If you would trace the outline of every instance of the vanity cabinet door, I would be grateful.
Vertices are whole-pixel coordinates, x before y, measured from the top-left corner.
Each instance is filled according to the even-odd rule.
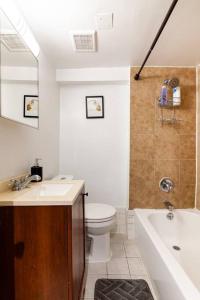
[[[68,254],[68,258],[71,264],[70,269],[72,270],[70,284],[70,295],[69,299],[77,300],[80,299],[85,278],[85,235],[84,202],[84,198],[83,194],[80,194],[69,212],[69,219],[73,220],[69,226],[69,232],[71,233],[71,237],[69,240]]]
[[[15,290],[14,269],[14,247],[13,214],[13,208],[11,207],[0,207],[0,299],[3,300],[14,300],[15,295],[14,290]]]
[[[14,229],[15,259],[14,263],[15,281],[15,300],[68,300],[67,282],[68,280],[67,263],[67,214],[66,207],[60,206],[47,206],[43,207],[39,206],[35,207],[14,207]]]
[[[84,198],[81,193],[76,200],[73,206],[52,206],[0,207],[0,300],[80,300],[85,277],[85,233],[84,210]]]

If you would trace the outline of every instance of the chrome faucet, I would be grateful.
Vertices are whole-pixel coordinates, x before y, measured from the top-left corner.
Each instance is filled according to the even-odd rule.
[[[172,203],[168,201],[163,201],[164,204],[167,210],[168,208],[169,212],[167,215],[167,217],[170,221],[171,220],[174,218],[174,212],[173,214],[174,208],[174,207]]]
[[[38,175],[31,175],[33,176],[29,176],[23,177],[19,179],[14,179],[10,181],[10,185],[11,185],[13,191],[18,191],[23,189],[27,187],[28,187],[28,185],[32,180],[37,181],[37,182],[41,180],[41,177]]]

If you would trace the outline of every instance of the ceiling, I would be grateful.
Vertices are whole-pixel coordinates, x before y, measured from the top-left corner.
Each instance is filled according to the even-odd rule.
[[[62,0],[13,0],[18,6],[26,19],[42,49],[57,68],[111,67],[135,65],[140,65],[144,58],[163,20],[172,0]],[[177,5],[148,62],[149,65],[162,65],[193,66],[200,63],[200,0],[179,0]],[[112,12],[114,15],[114,27],[110,30],[97,30],[98,44],[98,51],[95,53],[77,53],[73,51],[71,40],[69,33],[70,30],[87,30],[96,29],[95,18],[96,13]]]

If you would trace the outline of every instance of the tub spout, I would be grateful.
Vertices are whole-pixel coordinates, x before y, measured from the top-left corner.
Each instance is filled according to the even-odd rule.
[[[173,212],[174,208],[173,204],[168,201],[165,201],[163,202],[165,206],[169,211],[168,215],[167,213],[167,217],[170,221],[171,220],[174,218],[174,213]]]
[[[173,211],[174,209],[174,207],[172,203],[168,201],[165,201],[163,202],[165,206],[169,211]]]

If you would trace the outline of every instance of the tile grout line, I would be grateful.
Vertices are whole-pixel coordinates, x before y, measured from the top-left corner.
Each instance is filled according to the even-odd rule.
[[[129,265],[128,260],[128,259],[127,255],[124,241],[123,240],[123,245],[125,254],[126,260],[128,266],[129,274],[129,275],[131,279],[131,274]]]
[[[108,279],[108,265],[107,264],[109,263],[106,263],[106,273]],[[112,257],[111,258],[112,260]]]

